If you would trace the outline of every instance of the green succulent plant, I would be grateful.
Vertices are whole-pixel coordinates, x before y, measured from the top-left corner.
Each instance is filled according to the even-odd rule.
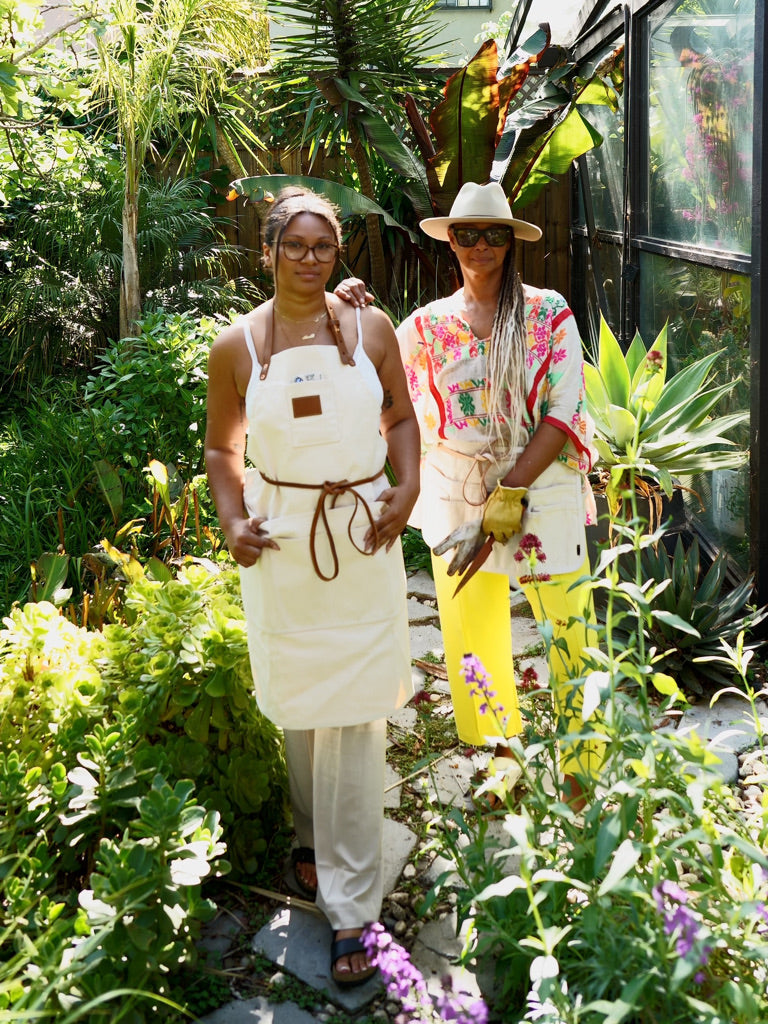
[[[689,693],[700,695],[706,682],[718,687],[733,685],[733,668],[722,661],[722,639],[733,645],[742,630],[746,635],[768,616],[768,606],[758,608],[748,605],[754,587],[750,578],[729,589],[727,580],[728,562],[726,552],[720,552],[706,571],[702,565],[698,541],[694,538],[687,549],[679,536],[672,556],[662,544],[644,546],[641,557],[643,579],[651,584],[646,591],[651,613],[646,619],[644,629],[650,645],[662,656],[660,667],[665,673],[673,676],[680,687]],[[632,622],[621,622],[615,628],[616,639],[621,640],[623,629],[634,630]],[[631,582],[635,574],[620,562],[622,578]],[[744,650],[757,650],[764,642],[746,640]]]
[[[748,418],[747,410],[722,416],[715,414],[718,404],[737,384],[738,380],[713,385],[712,380],[720,352],[715,352],[699,359],[668,378],[667,330],[665,326],[648,349],[638,331],[625,354],[607,323],[601,318],[596,365],[585,363],[585,378],[588,409],[595,423],[594,444],[610,478],[605,491],[612,511],[615,515],[632,476],[647,481],[670,497],[679,478],[715,469],[736,468],[746,462],[747,454],[725,435]]]

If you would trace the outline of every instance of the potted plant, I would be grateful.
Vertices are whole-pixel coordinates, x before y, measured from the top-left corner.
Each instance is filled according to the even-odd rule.
[[[594,445],[599,454],[598,473],[592,484],[598,499],[602,494],[612,517],[628,518],[628,500],[632,480],[636,498],[645,499],[644,513],[651,529],[662,520],[665,510],[676,512],[672,500],[676,497],[678,518],[684,519],[680,478],[718,469],[735,469],[747,462],[747,454],[725,435],[749,417],[746,410],[726,415],[716,415],[717,404],[739,383],[737,379],[718,385],[711,382],[720,352],[709,353],[668,378],[667,325],[648,349],[638,331],[625,354],[605,320],[601,318],[596,365],[585,363],[585,379],[588,410],[595,423]]]

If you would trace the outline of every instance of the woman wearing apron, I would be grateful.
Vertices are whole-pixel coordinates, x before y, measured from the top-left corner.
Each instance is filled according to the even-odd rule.
[[[293,855],[296,882],[324,911],[333,930],[331,970],[338,985],[358,984],[373,974],[358,937],[364,925],[379,918],[382,897],[381,846],[383,819],[386,716],[409,699],[412,692],[404,568],[399,538],[419,492],[419,435],[393,328],[384,312],[350,308],[325,292],[342,242],[338,220],[332,204],[309,190],[291,188],[278,194],[265,221],[264,262],[274,275],[275,296],[222,331],[210,353],[206,461],[210,485],[229,550],[239,564],[256,698],[262,711],[284,731],[294,825],[300,846]],[[398,483],[390,487],[383,469],[388,457]]]
[[[521,585],[539,622],[551,622],[555,641],[549,669],[555,702],[573,732],[583,728],[572,677],[578,677],[591,609],[589,589],[572,585],[587,572],[585,524],[594,505],[586,474],[591,467],[590,426],[586,413],[581,342],[572,313],[561,295],[523,285],[515,265],[515,242],[539,240],[541,229],[513,216],[501,185],[466,183],[458,193],[449,216],[425,219],[420,225],[427,234],[450,245],[458,260],[464,287],[414,312],[397,328],[400,349],[420,427],[423,453],[420,499],[411,519],[431,548],[440,619],[458,736],[471,745],[483,744],[495,725],[483,717],[484,697],[472,693],[460,672],[462,655],[472,653],[483,663],[506,715],[506,738],[521,732],[510,635],[509,583]],[[577,807],[583,804],[578,777],[594,773],[600,761],[596,746],[563,742],[560,767],[566,796]],[[528,560],[515,557],[523,535],[536,535],[546,559],[538,572],[548,580],[531,585]],[[337,294],[359,307],[368,297],[363,282],[351,279],[337,287]],[[496,770],[517,769],[504,758],[510,751],[502,741],[497,747]],[[479,571],[470,565],[483,548],[491,551]],[[454,593],[466,569],[467,584]]]

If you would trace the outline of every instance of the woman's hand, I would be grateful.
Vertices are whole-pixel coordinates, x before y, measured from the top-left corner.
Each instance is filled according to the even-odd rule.
[[[404,530],[418,494],[418,489],[409,488],[405,486],[395,486],[387,489],[380,494],[377,500],[384,504],[384,508],[380,517],[375,521],[376,533],[370,528],[366,534],[364,541],[366,551],[373,552],[385,545],[388,552]]]
[[[238,564],[247,568],[255,564],[265,547],[279,550],[279,545],[260,529],[261,525],[266,519],[262,518],[251,517],[234,521],[225,533],[229,551]]]
[[[339,283],[334,290],[334,294],[344,301],[355,307],[364,308],[366,305],[374,302],[374,296],[367,289],[364,281],[356,278],[347,278]]]

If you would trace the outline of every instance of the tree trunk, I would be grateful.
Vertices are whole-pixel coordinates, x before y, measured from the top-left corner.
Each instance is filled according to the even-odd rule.
[[[365,219],[368,240],[371,272],[371,285],[373,291],[381,302],[389,304],[390,277],[387,273],[387,268],[381,231],[380,217],[376,214],[369,214]],[[356,127],[350,122],[349,129],[352,155],[360,181],[360,189],[363,195],[376,202],[367,155]]]
[[[120,337],[133,337],[138,334],[137,323],[141,315],[141,297],[138,261],[138,175],[135,161],[128,156],[126,170],[126,183],[122,216],[122,265],[120,291]]]

